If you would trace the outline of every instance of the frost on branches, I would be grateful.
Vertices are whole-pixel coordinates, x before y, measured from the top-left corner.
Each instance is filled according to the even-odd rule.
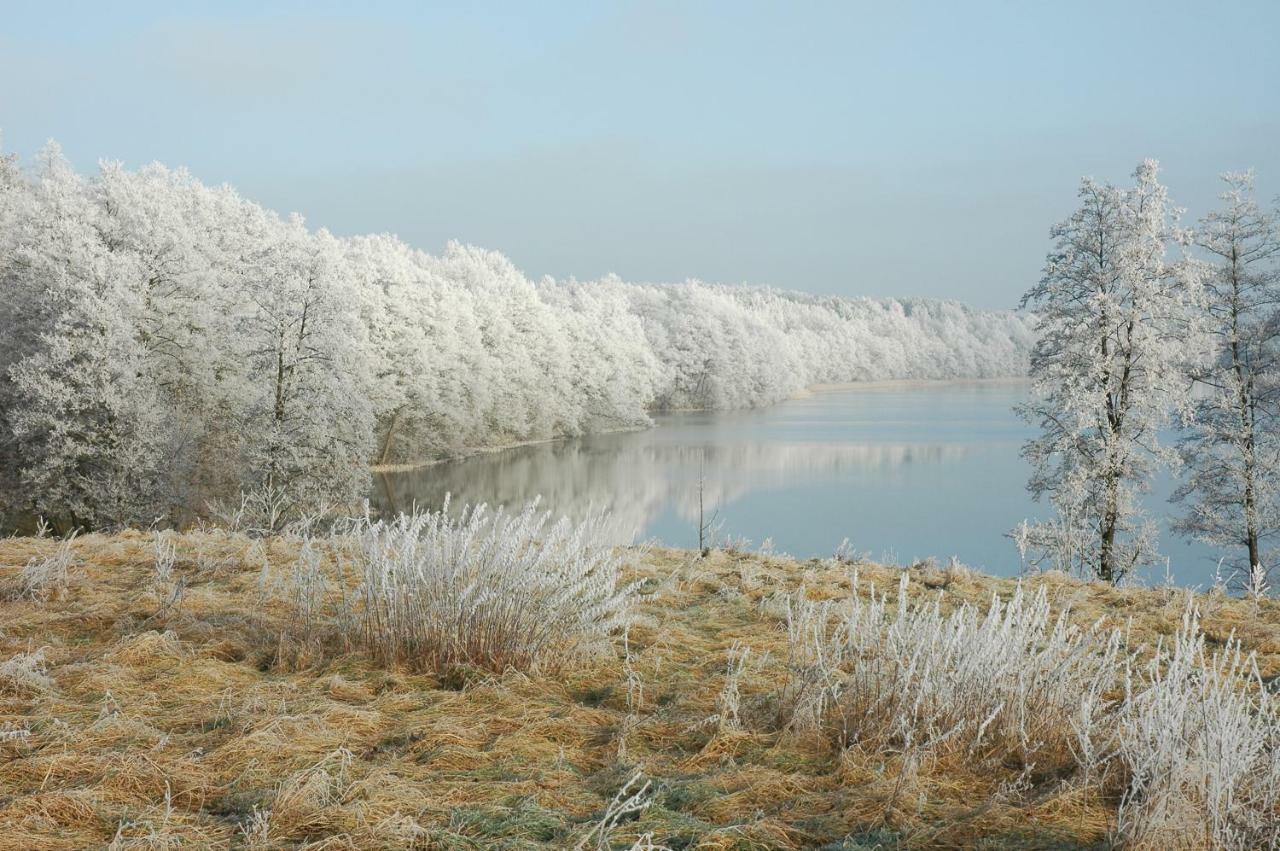
[[[139,256],[114,250],[102,232],[101,208],[96,197],[99,187],[86,185],[69,167],[54,144],[43,155],[38,178],[24,195],[9,198],[3,206],[6,256],[2,269],[4,293],[1,311],[5,352],[0,358],[9,379],[0,384],[0,409],[5,412],[4,456],[17,462],[4,484],[28,495],[34,513],[63,517],[72,525],[101,526],[139,520],[167,505],[161,468],[167,425],[157,405],[158,384],[148,368],[146,346],[137,331],[145,306],[145,276]]]
[[[0,157],[0,525],[40,515],[60,529],[185,521],[215,502],[264,506],[273,523],[364,495],[370,464],[412,463],[517,442],[648,424],[653,409],[750,407],[779,401],[810,384],[873,379],[1024,375],[1033,332],[1027,319],[1013,312],[982,312],[951,302],[825,298],[761,288],[626,283],[612,276],[596,281],[531,281],[502,254],[453,243],[435,257],[385,235],[340,239],[264,209],[225,187],[207,187],[187,173],[155,164],[132,172],[107,162],[91,177],[80,177],[51,145],[28,173],[11,157]]]
[[[1254,198],[1252,173],[1223,175],[1226,188],[1221,196],[1222,208],[1204,217],[1194,239],[1209,260],[1204,286],[1209,327],[1215,346],[1215,355],[1192,374],[1196,384],[1194,420],[1180,447],[1187,475],[1175,498],[1185,505],[1177,526],[1181,532],[1225,549],[1237,577],[1253,583],[1263,582],[1277,560],[1273,542],[1280,528],[1280,231],[1276,216],[1261,209]]]
[[[1189,412],[1187,364],[1200,358],[1204,347],[1199,327],[1202,297],[1200,266],[1170,251],[1186,242],[1152,160],[1136,168],[1133,187],[1120,188],[1085,178],[1079,190],[1080,209],[1052,230],[1055,246],[1048,256],[1043,279],[1025,295],[1022,303],[1037,312],[1039,337],[1031,354],[1032,396],[1019,410],[1041,433],[1025,445],[1022,453],[1034,469],[1027,488],[1038,498],[1047,496],[1058,514],[1052,521],[1023,528],[1021,544],[1034,554],[1030,560],[1116,582],[1136,567],[1154,561],[1154,529],[1138,503],[1156,468],[1177,458],[1157,437],[1174,412]]]

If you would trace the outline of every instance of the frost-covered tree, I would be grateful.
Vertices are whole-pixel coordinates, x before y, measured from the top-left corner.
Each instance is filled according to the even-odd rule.
[[[367,481],[365,469],[371,454],[372,423],[369,402],[360,390],[368,385],[364,337],[353,306],[343,297],[339,243],[325,231],[310,235],[297,216],[285,222],[263,213],[258,243],[244,259],[237,288],[240,306],[235,328],[237,350],[245,355],[235,378],[245,470],[241,478],[248,489],[260,488],[279,494],[302,511],[331,499],[349,501],[359,496]]]
[[[592,284],[544,282],[541,288],[542,295],[560,318],[566,335],[567,362],[573,407],[565,419],[576,434],[645,425],[650,423],[648,411],[662,377],[661,364],[646,340],[640,321],[629,311],[626,295],[615,279]]]
[[[368,385],[363,391],[369,398],[375,422],[375,463],[382,465],[398,460],[431,457],[430,435],[441,430],[433,420],[432,401],[439,396],[437,378],[446,361],[446,342],[428,332],[431,289],[428,274],[413,250],[393,237],[379,235],[352,239],[344,246],[348,281],[358,306],[361,321],[367,333]]]
[[[14,405],[13,387],[9,377],[9,368],[31,345],[29,328],[25,320],[25,305],[18,301],[20,283],[15,253],[21,220],[29,214],[29,186],[20,173],[16,156],[6,154],[0,146],[0,526],[4,525],[5,518],[21,500],[17,478],[18,456],[10,421]]]
[[[1026,539],[1043,559],[1114,582],[1154,557],[1154,529],[1143,513],[1137,497],[1147,488],[1155,465],[1171,459],[1157,437],[1173,410],[1185,405],[1184,365],[1194,354],[1197,338],[1193,325],[1200,289],[1195,265],[1168,257],[1177,222],[1153,161],[1146,161],[1134,173],[1135,185],[1124,189],[1085,178],[1079,190],[1080,208],[1050,232],[1056,244],[1048,256],[1042,280],[1023,297],[1023,305],[1037,311],[1039,337],[1031,353],[1032,396],[1018,410],[1041,430],[1022,450],[1034,469],[1027,487],[1037,499],[1047,495],[1057,512],[1057,519],[1028,529]]]
[[[166,442],[161,448],[166,485],[179,507],[202,505],[209,490],[207,478],[219,455],[216,449],[225,401],[217,391],[229,359],[225,341],[231,339],[228,265],[221,240],[235,229],[219,195],[229,194],[224,190],[209,190],[185,172],[154,164],[132,172],[115,163],[104,163],[87,189],[99,215],[98,233],[113,253],[130,257],[138,270],[140,307],[137,335],[143,350],[143,379],[151,388],[167,423]]]
[[[1210,257],[1210,264],[1205,286],[1209,329],[1215,344],[1215,356],[1192,374],[1197,383],[1194,419],[1180,447],[1187,475],[1174,497],[1185,504],[1185,512],[1176,525],[1182,533],[1231,550],[1229,557],[1237,570],[1262,572],[1275,567],[1275,553],[1267,547],[1280,531],[1280,224],[1274,214],[1263,210],[1254,198],[1252,173],[1223,175],[1222,207],[1203,218],[1194,241]]]

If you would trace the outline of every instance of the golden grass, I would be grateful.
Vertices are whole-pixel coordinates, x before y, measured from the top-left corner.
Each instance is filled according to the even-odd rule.
[[[462,670],[439,675],[381,668],[359,652],[301,651],[279,642],[290,612],[259,588],[263,564],[286,567],[296,555],[297,542],[193,532],[175,537],[185,594],[168,612],[152,587],[152,538],[139,533],[79,538],[65,591],[47,600],[0,602],[0,661],[40,651],[47,686],[0,684],[0,734],[0,779],[0,849],[115,847],[500,848],[573,847],[638,768],[658,788],[654,805],[613,834],[621,848],[646,831],[666,846],[706,849],[841,847],[1090,847],[1107,842],[1116,802],[1094,787],[1053,780],[1018,787],[1016,771],[951,761],[912,766],[896,754],[833,750],[828,741],[776,732],[769,723],[785,673],[786,637],[769,598],[804,588],[813,597],[837,597],[849,589],[845,566],[762,556],[649,550],[629,570],[648,590],[629,634],[631,689],[619,639],[616,655],[551,676]],[[1131,623],[1133,639],[1151,643],[1175,631],[1186,600],[1179,590],[1114,589],[1053,575],[1029,579],[1083,622]],[[1205,633],[1220,642],[1233,633],[1258,654],[1263,676],[1280,675],[1280,603],[1200,597]],[[1012,593],[1013,581],[927,568],[911,570],[911,595],[940,595],[945,607]],[[716,722],[717,704],[735,642],[752,650],[740,690],[741,726]],[[0,586],[34,557],[52,554],[55,540],[0,540]],[[892,591],[898,569],[861,564],[861,578]]]

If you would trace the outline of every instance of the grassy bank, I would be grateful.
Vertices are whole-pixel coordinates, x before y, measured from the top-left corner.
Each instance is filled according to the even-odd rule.
[[[705,560],[674,550],[635,551],[624,572],[643,583],[634,623],[608,654],[548,672],[494,674],[462,665],[440,673],[378,663],[362,649],[296,640],[297,601],[273,591],[275,579],[299,560],[301,541],[194,532],[174,537],[171,570],[158,572],[154,538],[140,533],[78,538],[67,550],[66,578],[39,594],[18,593],[22,568],[57,554],[59,542],[28,538],[0,541],[0,583],[12,599],[0,603],[0,848],[156,847],[481,848],[607,847],[591,834],[629,779],[650,783],[647,808],[618,820],[606,842],[627,849],[642,834],[670,848],[1105,847],[1116,829],[1117,791],[1105,782],[1022,764],[942,755],[920,761],[901,747],[833,746],[830,736],[776,722],[795,668],[780,598],[789,593],[820,601],[848,596],[851,570],[896,600],[901,569],[715,552]],[[1125,628],[1129,647],[1154,646],[1176,634],[1187,604],[1184,591],[1118,589],[1045,575],[1023,583],[1083,626],[1098,621]],[[1201,626],[1212,648],[1234,634],[1256,657],[1264,679],[1280,674],[1280,603],[1200,596]],[[942,612],[1012,596],[1015,582],[922,565],[905,571],[911,600],[938,601]]]

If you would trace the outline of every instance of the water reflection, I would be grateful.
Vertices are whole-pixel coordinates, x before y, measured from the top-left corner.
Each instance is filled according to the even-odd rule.
[[[645,536],[663,512],[670,511],[696,529],[701,481],[702,500],[708,511],[719,510],[728,524],[728,508],[749,493],[781,489],[802,481],[812,485],[848,480],[870,470],[884,470],[908,464],[942,465],[968,456],[972,448],[961,444],[828,445],[824,444],[676,443],[659,430],[587,437],[526,447],[377,477],[378,507],[393,513],[417,506],[438,508],[449,493],[455,502],[521,505],[538,496],[553,512],[578,519],[604,507],[613,518],[619,543]]]
[[[759,411],[666,415],[654,429],[541,444],[375,477],[374,506],[386,511],[439,507],[448,493],[458,502],[522,505],[538,495],[552,512],[576,518],[603,508],[611,513],[618,542],[654,538],[674,546],[693,546],[697,539],[699,479],[704,480],[707,511],[719,511],[723,535],[773,541],[778,549],[800,557],[827,556],[846,536],[856,549],[903,561],[925,556],[950,557],[996,573],[1011,574],[1019,569],[1017,553],[1003,534],[1021,519],[1047,513],[1025,494],[1026,469],[1017,449],[1030,432],[1009,410],[1026,392],[1025,385],[1017,382],[959,382],[951,383],[879,385],[819,393]],[[1213,554],[1165,535],[1163,543],[1179,580],[1193,584],[1205,581]],[[1149,503],[1154,514],[1162,514],[1170,483],[1162,482]]]

